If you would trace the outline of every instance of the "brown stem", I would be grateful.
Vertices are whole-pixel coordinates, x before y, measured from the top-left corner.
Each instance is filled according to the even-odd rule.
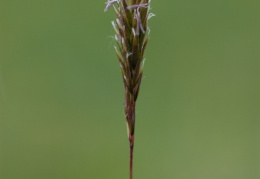
[[[129,138],[130,146],[130,179],[133,179],[133,157],[134,143],[134,136],[133,136]]]
[[[130,147],[130,179],[133,179],[133,157],[134,143],[134,139],[135,121],[135,103],[134,99],[133,94],[131,94],[126,88],[126,95],[125,108],[125,112],[128,128],[128,135]]]

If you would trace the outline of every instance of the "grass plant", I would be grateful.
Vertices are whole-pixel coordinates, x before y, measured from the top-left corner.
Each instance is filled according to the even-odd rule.
[[[126,121],[127,123],[128,137],[130,145],[130,179],[134,178],[133,177],[133,155],[134,145],[135,123],[136,117],[135,113],[136,103],[138,96],[143,75],[144,63],[145,59],[144,58],[145,49],[146,49],[149,37],[150,31],[148,24],[148,20],[155,14],[149,13],[151,0],[107,0],[105,11],[108,11],[108,9],[113,8],[116,15],[116,20],[112,22],[115,32],[115,39],[117,43],[117,47],[115,47],[116,54],[119,61],[120,65],[125,92],[125,98],[124,109]]]

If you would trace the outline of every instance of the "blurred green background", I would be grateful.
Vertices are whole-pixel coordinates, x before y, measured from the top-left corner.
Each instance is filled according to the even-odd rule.
[[[105,0],[94,1],[86,0],[0,0],[0,179],[128,179],[129,152],[123,108],[124,94],[119,65],[113,47],[115,43],[111,37],[114,33],[111,25],[114,15],[112,11],[104,13]],[[153,0],[152,10],[157,16],[150,21],[151,37],[146,55],[145,75],[137,107],[136,139],[134,159],[134,179],[260,179],[260,173],[260,0],[254,0],[199,0],[173,1]]]

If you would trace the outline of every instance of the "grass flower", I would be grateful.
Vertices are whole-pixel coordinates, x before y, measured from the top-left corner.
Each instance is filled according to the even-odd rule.
[[[134,178],[133,177],[133,152],[134,144],[135,122],[136,118],[135,113],[136,102],[138,97],[139,92],[143,74],[144,62],[144,55],[147,44],[149,38],[150,30],[148,26],[148,20],[155,14],[149,13],[151,0],[109,0],[105,3],[106,7],[104,11],[108,11],[112,6],[116,15],[116,20],[112,22],[115,32],[115,38],[118,47],[115,47],[116,54],[119,61],[122,74],[123,82],[125,90],[125,100],[124,109],[128,132],[128,137],[130,145],[130,179]]]

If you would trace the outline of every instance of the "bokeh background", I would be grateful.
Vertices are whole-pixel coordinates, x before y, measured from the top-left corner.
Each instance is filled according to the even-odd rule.
[[[93,1],[87,0],[0,0],[0,179],[128,179],[129,152],[123,108],[124,94],[119,65],[113,49],[114,44],[111,22],[115,17],[112,11],[104,13],[104,0]],[[134,175],[136,179],[260,179],[260,173],[260,0],[196,0],[176,0],[172,1],[154,0],[152,4],[152,10],[157,16],[150,21],[151,37],[146,55],[145,73],[137,108],[136,140],[134,162]]]

